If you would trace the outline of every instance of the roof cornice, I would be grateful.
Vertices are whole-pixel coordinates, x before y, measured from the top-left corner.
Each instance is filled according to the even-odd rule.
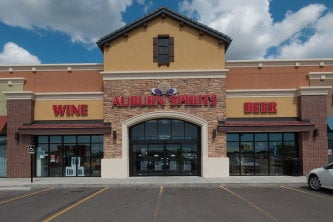
[[[0,71],[6,71],[10,73],[21,71],[30,71],[34,72],[43,71],[65,71],[69,72],[73,71],[92,70],[96,70],[100,71],[104,69],[104,64],[94,63],[70,63],[66,64],[41,64],[21,65],[0,65]]]
[[[295,67],[295,68],[303,66],[315,66],[320,67],[329,66],[333,66],[333,58],[319,58],[315,59],[272,59],[264,60],[266,59],[260,60],[230,60],[226,61],[226,68],[249,67],[263,68],[268,67],[287,67],[285,66],[291,67]]]
[[[177,70],[155,71],[152,70],[148,71],[118,71],[100,72],[104,80],[123,80],[144,79],[178,79],[182,78],[191,79],[203,78],[201,79],[214,78],[226,78],[228,71],[227,69],[217,69],[215,70]]]

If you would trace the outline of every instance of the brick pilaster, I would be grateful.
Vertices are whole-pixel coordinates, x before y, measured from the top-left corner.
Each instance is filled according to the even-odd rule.
[[[28,145],[33,144],[33,136],[21,136],[17,137],[18,128],[24,124],[22,123],[30,123],[33,121],[34,103],[31,99],[8,99],[7,104],[7,177],[11,178],[20,177],[30,177],[30,156],[28,153]]]
[[[327,128],[327,95],[300,95],[298,100],[299,104],[299,115],[300,119],[304,121],[309,120],[310,122],[315,124],[315,130],[310,132],[300,132],[300,158],[302,159],[303,171],[303,175],[313,168],[321,166],[328,162],[328,151]]]

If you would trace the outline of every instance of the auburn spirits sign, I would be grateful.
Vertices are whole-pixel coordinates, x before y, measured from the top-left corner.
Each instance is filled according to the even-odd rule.
[[[183,106],[181,105],[190,106],[216,106],[218,102],[216,94],[203,94],[195,95],[197,94],[183,95],[177,95],[177,88],[170,88],[168,84],[162,83],[156,88],[152,88],[150,92],[154,95],[141,95],[119,96],[114,96],[112,100],[112,107],[135,107],[158,106],[167,106],[165,105],[174,106]]]
[[[148,106],[156,106],[160,105],[163,106],[167,105],[174,106],[179,106],[183,105],[190,106],[217,106],[217,98],[215,94],[206,94],[204,95],[177,95],[179,96],[173,95],[168,97],[162,96],[156,96],[152,95],[140,96],[132,95],[134,96],[114,96],[112,102],[112,106],[125,107],[135,107],[139,106],[143,107]]]

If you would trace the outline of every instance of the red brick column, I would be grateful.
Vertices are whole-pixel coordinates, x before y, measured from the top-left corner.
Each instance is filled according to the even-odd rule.
[[[17,136],[18,128],[24,124],[22,123],[30,123],[33,121],[34,109],[34,101],[31,99],[17,99],[7,98],[7,148],[7,177],[11,178],[26,177],[30,177],[30,154],[28,154],[28,145],[33,144],[33,136]]]
[[[299,116],[301,120],[309,120],[310,122],[315,124],[315,130],[311,132],[300,132],[300,158],[302,159],[303,171],[303,175],[313,168],[321,166],[328,162],[328,150],[327,127],[327,95],[300,95],[298,100],[299,104]]]

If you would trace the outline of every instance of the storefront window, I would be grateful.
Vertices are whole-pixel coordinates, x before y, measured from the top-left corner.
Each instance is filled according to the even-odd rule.
[[[333,162],[333,153],[332,155],[333,151],[333,132],[329,132],[327,133],[328,137],[328,162]]]
[[[81,136],[38,136],[37,139],[36,164],[36,176],[45,177],[49,176],[51,177],[74,176],[101,176],[101,160],[103,157],[103,135],[83,135]]]
[[[298,158],[297,133],[227,133],[227,154],[229,158],[230,168],[230,175],[291,175],[297,171],[293,168],[298,168],[301,166],[295,164],[300,164]]]

